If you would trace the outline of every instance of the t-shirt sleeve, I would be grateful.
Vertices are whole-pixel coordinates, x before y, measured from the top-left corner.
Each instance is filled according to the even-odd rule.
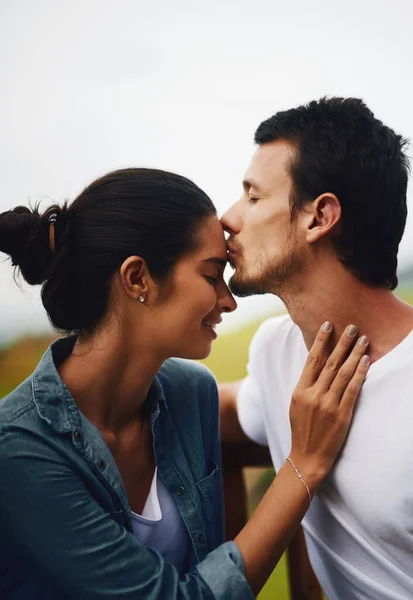
[[[248,374],[241,386],[239,391],[237,400],[238,414],[238,418],[241,426],[246,435],[255,442],[261,445],[268,445],[265,427],[265,423],[262,396],[260,392],[260,387],[253,375]]]
[[[238,415],[239,421],[245,434],[255,442],[262,445],[268,445],[266,430],[265,425],[266,421],[265,414],[264,395],[263,391],[265,375],[264,371],[265,357],[268,351],[268,346],[274,333],[274,328],[277,324],[278,319],[271,319],[264,322],[259,328],[252,340],[249,352],[249,361],[247,367],[247,376],[244,380],[240,388],[237,399]]]

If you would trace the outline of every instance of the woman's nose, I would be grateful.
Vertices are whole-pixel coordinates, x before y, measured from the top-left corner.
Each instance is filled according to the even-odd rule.
[[[221,297],[219,298],[218,303],[219,308],[221,312],[227,312],[225,313],[233,312],[237,307],[237,303],[227,286],[225,285],[225,290]]]

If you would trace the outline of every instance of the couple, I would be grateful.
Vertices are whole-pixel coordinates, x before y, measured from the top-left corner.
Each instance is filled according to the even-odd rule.
[[[410,399],[413,309],[391,294],[396,284],[397,250],[405,225],[408,169],[403,140],[383,124],[357,99],[327,99],[278,114],[261,124],[256,133],[258,147],[245,176],[243,197],[223,216],[222,224],[229,234],[228,249],[212,201],[195,185],[181,176],[145,168],[113,172],[89,185],[72,204],[50,207],[44,214],[21,207],[0,215],[0,250],[8,254],[29,284],[42,284],[42,302],[54,327],[68,334],[51,345],[32,375],[0,403],[0,598],[13,600],[102,599],[251,599],[260,590],[303,518],[311,561],[329,599],[407,599],[413,595],[411,460]],[[248,376],[244,382],[222,386],[219,407],[216,381],[204,367],[182,359],[207,357],[222,313],[237,307],[222,277],[227,258],[235,268],[230,284],[234,294],[275,293],[283,299],[291,316],[266,321],[252,341]],[[232,542],[224,542],[219,423],[220,410],[223,441],[229,443],[247,439],[269,446],[277,475],[252,518]],[[356,401],[356,417],[344,446]]]

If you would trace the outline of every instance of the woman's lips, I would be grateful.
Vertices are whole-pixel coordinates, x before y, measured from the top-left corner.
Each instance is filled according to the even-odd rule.
[[[205,320],[203,320],[202,324],[208,331],[212,336],[214,340],[215,339],[217,338],[217,333],[215,330],[215,328],[217,324],[216,322],[212,322]]]

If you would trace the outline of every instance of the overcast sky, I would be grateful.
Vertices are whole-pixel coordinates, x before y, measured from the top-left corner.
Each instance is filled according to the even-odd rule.
[[[111,169],[127,166],[150,166],[175,171],[190,177],[212,197],[221,213],[241,194],[241,179],[253,151],[252,135],[258,123],[275,112],[324,95],[361,96],[380,119],[403,135],[413,138],[413,13],[411,0],[310,0],[283,1],[271,0],[238,1],[134,0],[0,0],[0,158],[1,180],[0,211],[41,198],[46,203],[74,198],[86,184]],[[47,327],[37,288],[16,287],[9,265],[0,262],[0,338]],[[274,299],[263,297],[241,301],[238,314],[226,319],[230,326],[277,305]],[[400,255],[401,266],[411,261],[413,246],[413,220],[410,216]]]

